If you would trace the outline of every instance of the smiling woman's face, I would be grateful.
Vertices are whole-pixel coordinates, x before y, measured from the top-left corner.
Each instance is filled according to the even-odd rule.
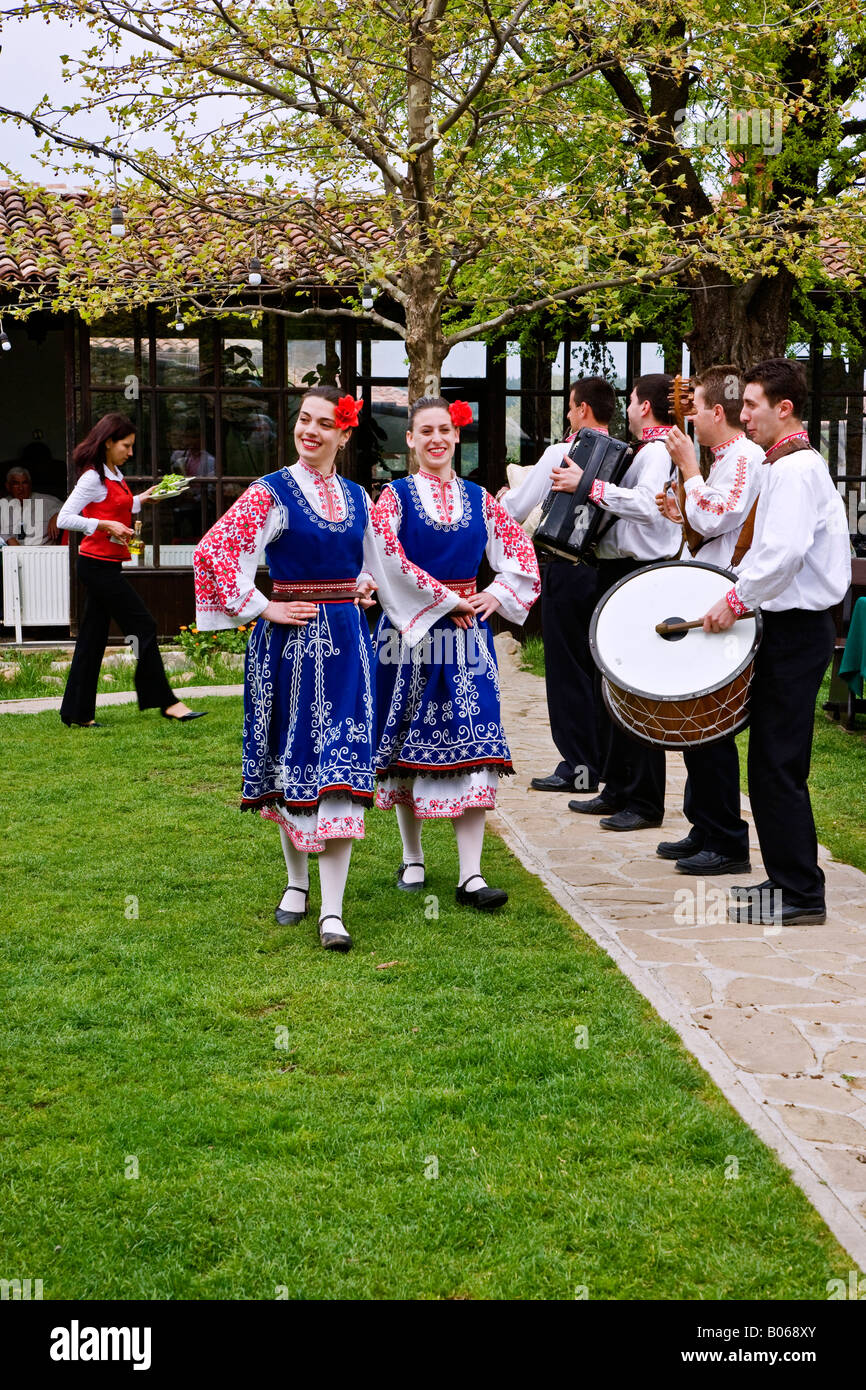
[[[418,411],[406,436],[409,447],[414,450],[420,466],[427,471],[440,472],[449,468],[460,436],[452,421],[448,411],[438,406]]]
[[[302,402],[294,431],[294,440],[299,459],[318,469],[326,468],[333,463],[337,450],[347,437],[349,432],[338,428],[335,421],[335,406],[322,397],[308,396]]]

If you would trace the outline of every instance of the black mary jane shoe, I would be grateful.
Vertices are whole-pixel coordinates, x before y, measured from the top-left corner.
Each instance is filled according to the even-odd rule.
[[[275,910],[274,914],[276,922],[280,925],[289,925],[299,922],[306,916],[309,903],[309,886],[305,889],[288,884],[282,896],[291,889],[295,892],[304,894],[304,906],[303,911],[291,911],[282,909],[278,906]]]
[[[465,885],[482,875],[474,875],[456,888],[455,899],[459,905],[469,906],[481,911],[493,911],[504,905],[508,900],[508,894],[504,890],[492,888],[485,884],[474,890],[468,890]]]
[[[325,950],[331,950],[341,952],[348,952],[352,947],[352,940],[348,933],[333,933],[324,929],[323,925],[328,919],[338,920],[342,925],[342,918],[334,914],[328,914],[319,919],[319,931],[320,943]]]
[[[423,890],[426,885],[426,876],[425,874],[419,882],[411,883],[404,882],[404,871],[410,867],[420,867],[425,868],[424,864],[417,861],[401,863],[400,867],[397,872],[397,886],[401,891],[408,892],[418,892]]]
[[[161,710],[161,716],[176,722],[185,722],[205,716],[209,712],[205,711],[196,712],[190,711],[181,715],[170,715],[165,710]]]

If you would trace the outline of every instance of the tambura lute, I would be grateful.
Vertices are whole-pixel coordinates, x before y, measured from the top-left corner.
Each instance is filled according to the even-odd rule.
[[[657,623],[696,620],[729,591],[736,577],[706,563],[669,561],[647,566],[616,583],[597,604],[589,629],[592,655],[602,674],[603,695],[610,714],[628,732],[651,743],[673,749],[714,741],[744,727],[748,720],[748,698],[755,655],[761,639],[762,623],[759,612],[736,622],[725,633],[705,633],[701,627],[665,637],[655,631]]]

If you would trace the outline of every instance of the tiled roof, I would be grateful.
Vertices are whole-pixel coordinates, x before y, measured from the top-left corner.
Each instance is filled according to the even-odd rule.
[[[90,241],[85,240],[78,254],[109,244],[116,261],[116,274],[121,280],[155,276],[207,247],[220,269],[223,280],[245,282],[249,260],[257,248],[265,278],[289,282],[303,278],[322,285],[336,273],[339,284],[356,283],[360,272],[352,259],[334,250],[324,255],[308,231],[294,223],[259,229],[211,218],[204,212],[171,206],[166,200],[154,197],[145,220],[127,219],[128,233],[123,240],[110,238],[108,208],[113,200],[82,189],[66,190],[62,185],[40,189],[20,189],[0,180],[0,287],[50,282],[71,257],[75,245],[72,222],[92,208],[94,212]],[[387,239],[379,226],[360,212],[356,221],[334,221],[333,229],[339,239],[353,242],[360,250],[374,250]],[[190,285],[200,282],[200,273],[192,263],[187,279]]]

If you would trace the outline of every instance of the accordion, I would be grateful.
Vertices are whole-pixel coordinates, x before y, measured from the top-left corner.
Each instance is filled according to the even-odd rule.
[[[626,472],[634,456],[631,446],[622,441],[588,428],[580,430],[569,451],[568,458],[583,469],[583,475],[574,493],[550,491],[543,505],[542,515],[533,537],[534,541],[541,549],[576,562],[586,555],[597,539],[605,514],[588,496],[593,484],[597,479],[616,485]]]

